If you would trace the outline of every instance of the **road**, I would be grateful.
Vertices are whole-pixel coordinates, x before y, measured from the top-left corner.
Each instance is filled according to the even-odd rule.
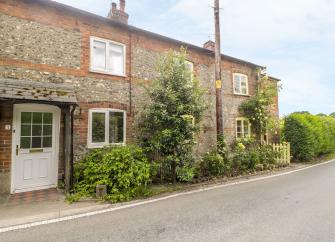
[[[335,162],[283,176],[191,194],[177,197],[153,203],[94,216],[58,223],[9,232],[0,234],[0,241],[123,241],[276,241],[335,241]]]

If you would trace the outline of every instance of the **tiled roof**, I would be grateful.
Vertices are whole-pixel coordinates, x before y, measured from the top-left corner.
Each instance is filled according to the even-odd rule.
[[[82,10],[72,7],[71,6],[54,1],[46,0],[35,0],[34,2],[38,3],[41,6],[50,6],[53,8],[57,8],[62,11],[66,10],[75,13],[93,17],[93,18],[101,20],[111,24],[118,27],[123,28],[132,32],[138,32],[143,34],[148,35],[154,38],[162,39],[162,40],[174,43],[186,47],[195,49],[214,56],[214,52],[210,50],[182,41],[181,41],[168,37],[152,32],[130,25],[117,21],[104,17]],[[222,54],[222,58],[234,62],[252,66],[258,68],[264,69],[265,67],[254,63],[237,58],[228,55]]]
[[[0,78],[0,98],[7,99],[12,99],[31,100],[52,102],[67,103],[77,103],[76,95],[73,87],[61,84],[49,83],[26,80],[10,79],[6,79]]]

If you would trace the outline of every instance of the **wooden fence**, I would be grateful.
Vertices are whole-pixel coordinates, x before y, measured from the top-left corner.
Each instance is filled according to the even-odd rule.
[[[276,160],[277,164],[282,165],[290,165],[291,158],[290,151],[290,143],[284,143],[280,144],[272,144],[273,150],[278,154],[276,158]]]

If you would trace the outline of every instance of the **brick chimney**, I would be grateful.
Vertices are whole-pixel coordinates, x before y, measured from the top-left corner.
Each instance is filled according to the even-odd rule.
[[[125,12],[125,4],[126,4],[125,0],[120,0],[119,4],[120,8],[121,9],[117,9],[117,4],[114,2],[112,2],[111,8],[108,14],[107,18],[123,23],[128,24],[129,15]]]
[[[215,50],[215,42],[214,42],[210,40],[208,41],[205,43],[204,42],[203,48],[205,48],[206,49],[214,52]]]

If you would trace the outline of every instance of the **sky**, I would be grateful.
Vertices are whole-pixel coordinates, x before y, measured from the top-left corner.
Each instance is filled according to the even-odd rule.
[[[279,95],[281,116],[297,111],[308,111],[315,114],[335,112],[335,0],[282,0],[278,1],[270,0],[220,0],[221,8],[221,25],[222,53],[246,60],[267,67],[267,73],[282,80],[282,89]],[[214,33],[213,0],[126,0],[126,11],[130,15],[129,24],[157,33],[183,41],[200,46],[209,39],[214,39]],[[111,0],[56,0],[62,3],[103,16],[106,16],[110,7]]]

